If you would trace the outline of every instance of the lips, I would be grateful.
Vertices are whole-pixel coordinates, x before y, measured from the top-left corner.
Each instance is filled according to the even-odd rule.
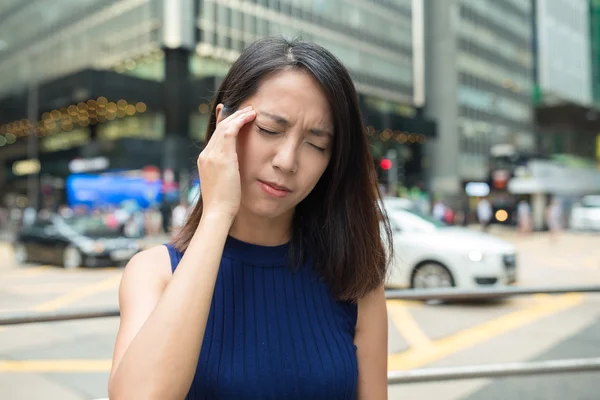
[[[262,183],[266,185],[270,186],[275,189],[280,191],[291,192],[291,189],[290,189],[285,186],[279,185],[272,182],[264,181],[259,181]]]
[[[287,187],[270,182],[260,181],[259,179],[258,184],[263,191],[268,195],[272,197],[281,199],[284,198],[290,194],[291,190]]]

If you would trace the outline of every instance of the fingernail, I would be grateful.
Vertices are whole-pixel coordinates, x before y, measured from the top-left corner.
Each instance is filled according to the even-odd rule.
[[[253,108],[251,107],[253,106],[248,106],[244,108],[240,111],[247,111]]]

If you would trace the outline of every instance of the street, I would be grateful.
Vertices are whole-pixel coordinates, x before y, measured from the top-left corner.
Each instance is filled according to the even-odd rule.
[[[439,304],[403,301],[388,301],[389,327],[389,370],[404,370],[421,368],[600,356],[600,294],[567,294],[555,296],[542,295],[518,297],[503,301],[455,304]],[[102,398],[107,396],[106,386],[113,344],[118,325],[118,318],[99,319],[0,327],[0,398],[12,400],[30,399],[73,400]],[[91,308],[117,305],[117,290],[122,270],[117,268],[85,269],[69,271],[50,266],[38,265],[16,266],[13,260],[10,247],[0,243],[0,314],[19,311],[51,311],[68,308]],[[504,229],[495,229],[491,232],[516,244],[519,250],[519,286],[587,285],[600,283],[600,236],[565,233],[554,244],[544,232],[523,237]],[[389,386],[390,399],[539,399],[597,399],[597,383],[600,373],[583,374],[523,377],[492,380],[484,379]]]

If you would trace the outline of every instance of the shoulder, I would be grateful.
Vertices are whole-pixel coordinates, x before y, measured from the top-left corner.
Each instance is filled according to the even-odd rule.
[[[172,276],[170,257],[169,252],[167,247],[163,245],[158,245],[142,251],[134,255],[130,260],[124,270],[121,286],[126,286],[130,282],[138,286],[144,286],[143,283],[154,285],[166,285],[170,280]]]
[[[372,327],[374,323],[376,327],[384,318],[387,322],[387,311],[384,285],[380,285],[380,286],[368,293],[357,301],[358,309],[358,313],[356,327],[357,331],[363,329]]]

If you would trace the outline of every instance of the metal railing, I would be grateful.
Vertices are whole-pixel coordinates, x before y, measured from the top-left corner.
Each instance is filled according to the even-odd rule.
[[[598,358],[570,359],[513,363],[417,369],[405,371],[389,371],[388,376],[388,384],[412,383],[502,377],[584,372],[600,372],[600,357]],[[568,286],[566,287],[540,287],[536,288],[518,287],[503,287],[467,290],[450,288],[442,289],[388,290],[385,295],[388,300],[409,300],[424,301],[429,300],[452,301],[494,300],[518,296],[538,294],[593,293],[600,293],[600,286]],[[0,314],[0,326],[46,322],[54,322],[95,318],[116,317],[120,315],[119,309],[116,307],[93,309],[74,309],[49,312],[15,312]]]
[[[600,372],[600,357],[598,358],[568,359],[528,362],[481,365],[418,369],[406,371],[392,371],[388,372],[388,384],[417,383],[436,381],[460,380],[484,378],[492,378],[522,376],[540,375],[561,373],[594,372]]]
[[[517,286],[468,289],[449,288],[441,289],[413,289],[409,290],[401,289],[386,290],[386,298],[389,300],[409,300],[424,301],[429,300],[452,301],[496,300],[511,297],[538,294],[555,294],[578,293],[600,293],[600,286],[594,285],[592,286],[577,286],[555,287],[521,287]]]

